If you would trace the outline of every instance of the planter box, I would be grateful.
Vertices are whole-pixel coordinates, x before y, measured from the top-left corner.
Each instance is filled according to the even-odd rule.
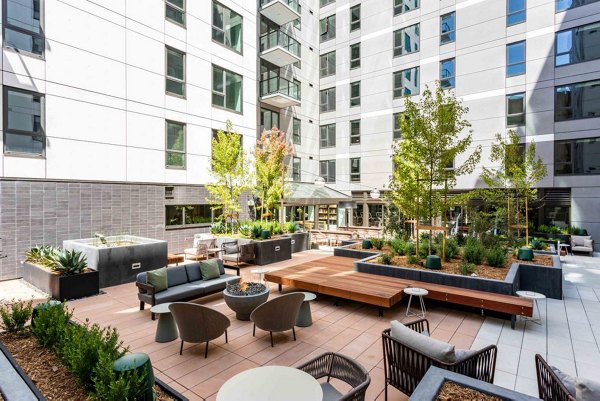
[[[308,232],[299,232],[297,233],[287,234],[291,239],[291,252],[296,253],[308,250],[310,249],[310,236]]]
[[[413,393],[410,398],[411,401],[435,401],[441,388],[446,381],[451,381],[458,384],[481,392],[487,394],[495,396],[503,400],[510,401],[527,401],[540,400],[537,398],[511,390],[489,383],[485,382],[453,372],[432,366],[428,370],[426,374],[420,382]]]
[[[134,243],[130,245],[114,247],[101,247],[95,246],[98,240],[93,238],[63,241],[63,248],[70,250],[74,249],[83,252],[86,256],[89,267],[99,272],[100,289],[125,283],[134,282],[138,273],[156,269],[166,266],[167,262],[168,245],[166,241],[126,235],[117,238]],[[117,237],[105,237],[108,241],[115,240]]]
[[[549,298],[558,299],[563,299],[563,294],[562,287],[563,277],[561,264],[559,255],[552,256],[553,266],[549,266],[526,264],[519,264],[519,275],[520,281],[518,290],[526,290],[538,292],[544,294]]]
[[[23,278],[35,287],[48,294],[54,299],[62,301],[92,296],[99,294],[99,271],[94,271],[74,275],[62,276],[53,273],[42,267],[27,262],[23,262]]]
[[[265,265],[285,260],[292,259],[292,237],[280,237],[272,239],[254,242],[255,246],[255,256],[254,265]]]
[[[378,255],[382,252],[375,249],[371,251],[353,249],[354,246],[360,242],[354,241],[342,241],[342,246],[334,248],[334,256],[347,257],[357,259],[364,259]]]
[[[0,388],[4,397],[8,401],[14,400],[25,401],[44,401],[46,400],[37,387],[29,377],[22,369],[5,346],[0,341],[0,370],[2,373],[0,376]]]

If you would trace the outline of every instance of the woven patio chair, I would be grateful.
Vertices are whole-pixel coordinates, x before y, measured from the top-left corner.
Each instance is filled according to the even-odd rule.
[[[294,341],[296,341],[295,328],[294,328],[301,305],[304,300],[304,293],[290,293],[272,299],[260,305],[251,313],[250,318],[254,323],[253,332],[254,337],[257,327],[270,333],[271,346],[274,347],[273,338],[273,332],[283,332],[291,329],[293,334]]]
[[[539,398],[545,401],[575,401],[575,397],[571,394],[556,374],[543,358],[540,354],[536,354],[535,358]]]

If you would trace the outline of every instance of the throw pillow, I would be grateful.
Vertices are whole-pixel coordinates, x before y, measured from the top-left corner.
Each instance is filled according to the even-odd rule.
[[[427,356],[441,361],[445,363],[454,363],[456,359],[454,346],[439,340],[426,336],[414,331],[398,321],[395,320],[391,322],[391,336],[403,344],[412,348]]]
[[[583,246],[585,247],[592,248],[593,246],[593,240],[591,239],[584,239],[583,242]]]
[[[219,267],[217,259],[212,259],[205,261],[200,262],[200,269],[202,273],[202,280],[206,281],[208,280],[215,279],[220,277]]]
[[[168,288],[167,271],[167,267],[157,269],[146,272],[147,283],[155,288],[155,292],[160,292],[165,290]]]
[[[583,378],[578,377],[576,380],[576,401],[595,401],[600,400],[600,382],[590,380]]]
[[[225,248],[225,254],[235,254],[239,252],[239,249],[237,244],[233,245],[226,245]]]
[[[558,378],[567,389],[571,395],[575,396],[576,392],[576,387],[575,378],[566,373],[561,371],[561,370],[554,366],[550,366],[550,367],[554,373],[555,373]]]

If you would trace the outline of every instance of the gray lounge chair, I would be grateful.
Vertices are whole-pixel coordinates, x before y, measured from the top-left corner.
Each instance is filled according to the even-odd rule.
[[[260,305],[251,313],[250,318],[254,323],[253,332],[254,337],[257,327],[270,333],[271,345],[273,348],[273,332],[282,332],[292,329],[294,341],[296,341],[295,328],[294,328],[301,305],[304,300],[304,294],[300,293],[290,293],[270,300]]]

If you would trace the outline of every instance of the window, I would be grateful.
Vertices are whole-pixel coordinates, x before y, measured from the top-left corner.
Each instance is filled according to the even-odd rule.
[[[357,106],[359,106],[361,102],[360,95],[360,81],[358,81],[350,84],[350,107]]]
[[[260,117],[261,133],[263,129],[270,130],[274,127],[280,128],[279,121],[279,113],[268,109],[261,108],[260,113]]]
[[[578,7],[597,2],[598,0],[556,0],[556,12],[559,12]]]
[[[323,77],[335,74],[336,72],[336,52],[332,50],[332,52],[324,54],[320,56],[320,77]]]
[[[320,41],[323,42],[332,39],[336,37],[336,18],[335,14],[328,17],[324,18],[320,20]]]
[[[526,18],[526,0],[507,0],[507,26],[515,25],[521,23],[525,22]]]
[[[242,112],[242,76],[229,71],[217,66],[212,66],[212,106],[222,107],[233,111]]]
[[[180,25],[185,26],[185,0],[165,0],[165,18],[170,21]]]
[[[356,119],[358,120],[354,120],[350,121],[350,144],[352,145],[356,144],[360,144],[361,140],[360,135],[360,119]]]
[[[360,158],[351,158],[350,161],[350,181],[353,182],[360,182]]]
[[[441,16],[440,19],[440,33],[441,31],[440,39],[440,43],[443,44],[450,43],[455,41],[455,11]]]
[[[186,165],[186,147],[185,124],[172,121],[166,121],[166,168],[176,168],[185,169]]]
[[[393,73],[393,77],[394,83],[394,98],[399,98],[406,95],[412,95],[419,94],[420,90],[419,83],[419,67],[415,67]]]
[[[420,24],[416,24],[411,26],[394,31],[394,45],[393,56],[399,56],[419,51],[420,37]]]
[[[595,81],[591,81],[561,86],[555,88],[555,121],[561,121],[588,118],[600,117],[600,102],[597,101],[600,97],[600,80]]]
[[[445,89],[451,88],[455,88],[455,60],[453,57],[452,59],[448,59],[440,62],[440,79],[441,87]]]
[[[169,94],[185,97],[185,54],[179,51],[169,47],[166,47],[166,93]]]
[[[507,127],[512,127],[525,125],[525,93],[515,93],[517,94],[506,95],[506,108],[507,118],[506,123]]]
[[[301,159],[298,157],[293,157],[292,160],[292,180],[296,182],[300,182],[301,180]]]
[[[420,8],[420,0],[394,0],[393,9],[394,7],[394,16],[397,15],[416,9]]]
[[[42,19],[42,0],[3,0],[3,8],[4,46],[41,56],[44,54],[44,45],[45,39],[43,34]]]
[[[325,89],[320,91],[320,112],[324,112],[335,111],[336,107],[336,87]]]
[[[332,3],[336,1],[334,0],[320,0],[320,7],[323,7],[324,6]]]
[[[320,148],[327,148],[336,146],[336,124],[330,124],[326,125],[320,126]]]
[[[559,141],[555,141],[555,146],[554,163],[556,175],[566,175],[573,174],[577,175],[594,174],[600,174],[600,137],[593,138]]]
[[[320,176],[324,179],[326,183],[335,183],[336,179],[336,160],[325,160],[320,162]]]
[[[399,112],[393,114],[393,139],[402,139],[401,124],[401,120],[402,114],[403,113]]]
[[[350,69],[359,68],[361,62],[360,57],[360,43],[357,43],[350,46]]]
[[[45,147],[44,110],[44,95],[36,93],[8,87],[4,85],[4,97],[3,101],[4,109],[3,117],[4,141],[4,154],[24,154],[36,156],[40,156],[44,155]]]
[[[560,66],[593,60],[600,58],[600,23],[595,23],[581,26],[559,32],[556,33],[555,50],[556,54],[555,61],[556,66]]]
[[[166,226],[173,228],[177,226],[183,226],[205,224],[210,224],[212,221],[212,214],[211,205],[197,204],[195,205],[166,205]]]
[[[360,29],[361,23],[361,11],[360,4],[357,5],[350,8],[350,30],[352,33],[352,31]]]
[[[526,48],[526,43],[527,42],[523,41],[508,44],[506,48],[507,62],[506,73],[507,77],[525,74],[526,68],[525,56]]]
[[[297,144],[300,145],[301,143],[301,120],[297,118],[293,118],[292,127],[292,140],[293,144]]]
[[[212,39],[239,53],[242,53],[242,46],[243,42],[242,37],[243,20],[242,16],[228,8],[223,6],[219,3],[213,2],[212,13]]]

